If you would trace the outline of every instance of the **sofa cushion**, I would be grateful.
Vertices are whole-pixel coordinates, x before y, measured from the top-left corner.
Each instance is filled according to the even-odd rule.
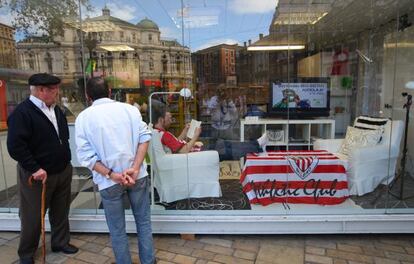
[[[364,116],[360,116],[356,118],[354,122],[354,127],[356,128],[370,130],[378,130],[378,129],[383,131],[385,126],[389,120],[388,118],[374,117]]]
[[[342,154],[348,156],[352,149],[356,147],[372,146],[377,144],[379,141],[382,135],[382,131],[379,129],[375,130],[361,129],[350,126],[348,126],[345,139],[343,142],[339,151]]]

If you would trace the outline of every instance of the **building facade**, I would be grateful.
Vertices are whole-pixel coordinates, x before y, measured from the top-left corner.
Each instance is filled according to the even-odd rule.
[[[111,79],[113,88],[135,88],[148,86],[161,88],[178,89],[186,84],[191,85],[191,71],[190,50],[175,41],[161,39],[161,34],[157,25],[152,21],[146,18],[135,24],[130,23],[110,15],[110,10],[106,7],[101,11],[103,15],[83,20],[82,25],[76,20],[66,20],[63,36],[56,36],[51,40],[46,37],[31,37],[17,43],[19,65],[20,69],[53,73],[63,78],[63,83],[76,85],[85,72],[90,76],[103,76]],[[82,60],[82,50],[84,51],[86,59]],[[82,37],[84,41],[83,47],[81,43]]]
[[[16,68],[17,66],[17,61],[16,52],[15,41],[14,37],[15,29],[14,28],[4,24],[0,23],[0,68]]]
[[[223,44],[218,45],[214,46],[195,52],[193,55],[193,61],[196,65],[196,77],[198,82],[211,83],[225,83],[228,77],[232,77],[236,76],[236,54],[240,48],[237,44],[233,45]]]

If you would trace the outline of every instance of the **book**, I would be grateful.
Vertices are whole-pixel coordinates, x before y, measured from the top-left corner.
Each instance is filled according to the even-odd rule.
[[[195,129],[196,129],[201,126],[201,121],[199,121],[192,119],[190,123],[190,128],[189,128],[187,133],[187,137],[191,139],[194,137]]]

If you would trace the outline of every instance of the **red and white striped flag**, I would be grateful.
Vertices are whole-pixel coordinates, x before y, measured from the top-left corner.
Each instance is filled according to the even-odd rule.
[[[347,177],[344,162],[332,154],[325,151],[285,151],[283,152],[272,152],[248,155],[246,161],[240,180],[244,191],[251,203],[257,203],[265,205],[275,202],[290,203],[299,203],[331,205],[341,203],[349,197]]]

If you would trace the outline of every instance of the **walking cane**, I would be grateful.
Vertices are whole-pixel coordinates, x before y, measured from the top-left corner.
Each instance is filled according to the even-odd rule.
[[[42,250],[42,262],[43,264],[47,262],[45,260],[46,258],[46,252],[45,233],[45,217],[46,197],[46,183],[42,183],[41,203],[41,230]],[[30,176],[28,180],[28,183],[31,188],[32,186],[32,184],[33,176]]]

